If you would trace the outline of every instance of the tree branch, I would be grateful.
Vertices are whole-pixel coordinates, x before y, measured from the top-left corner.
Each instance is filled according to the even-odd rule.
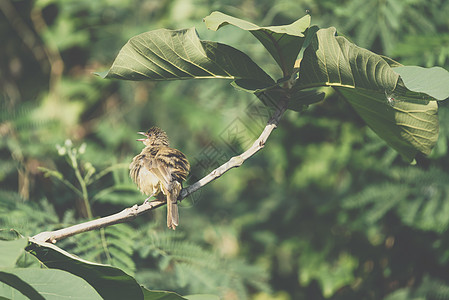
[[[112,215],[72,226],[62,229],[54,231],[40,233],[32,237],[31,240],[55,243],[59,240],[81,233],[102,228],[119,223],[123,223],[136,218],[138,216],[166,204],[165,201],[156,200],[140,205],[135,205],[120,212]],[[240,155],[232,157],[229,161],[217,168],[195,183],[181,190],[178,200],[180,201],[201,188],[210,182],[218,178],[231,169],[240,166],[248,159],[263,148],[268,138],[279,122],[280,119],[287,108],[289,98],[286,97],[280,101],[280,103],[273,115],[268,122],[258,139],[254,142],[252,146]]]
[[[141,205],[135,205],[129,208],[127,208],[118,213],[72,226],[54,231],[48,232],[42,232],[32,237],[32,240],[55,243],[59,240],[81,233],[102,228],[108,226],[126,222],[136,218],[136,217],[154,209],[163,205],[167,203],[164,201],[156,200],[154,201],[148,202]]]
[[[204,177],[195,183],[181,190],[178,200],[182,200],[191,194],[204,186],[210,182],[220,177],[225,173],[231,169],[242,165],[244,161],[248,159],[256,153],[263,148],[268,138],[279,122],[280,119],[287,108],[288,102],[288,98],[286,98],[281,101],[280,105],[275,112],[268,122],[258,139],[254,142],[252,146],[240,155],[232,157],[230,160],[214,170]]]

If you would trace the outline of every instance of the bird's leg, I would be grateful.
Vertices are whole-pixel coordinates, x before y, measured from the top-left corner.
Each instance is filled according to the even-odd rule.
[[[143,204],[145,204],[149,203],[149,199],[155,195],[156,193],[157,192],[153,192],[149,197],[144,200]]]

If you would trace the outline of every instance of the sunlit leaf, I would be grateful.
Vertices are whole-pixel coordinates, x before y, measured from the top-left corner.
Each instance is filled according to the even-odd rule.
[[[2,269],[0,272],[0,280],[10,286],[10,289],[16,289],[32,299],[93,299],[103,299],[94,288],[81,278],[64,271],[52,269],[25,268],[16,268],[14,269]],[[5,285],[0,288],[0,296],[7,296],[15,294],[14,290],[9,291]],[[20,299],[22,295],[16,294],[13,299]]]
[[[244,53],[225,44],[200,40],[194,28],[179,30],[160,29],[140,34],[130,39],[120,51],[109,71],[97,75],[107,78],[112,78],[128,80],[168,80],[210,78],[218,78],[235,80],[240,79],[249,80],[259,88],[270,86],[274,83],[271,77],[267,74]]]
[[[425,68],[417,66],[403,66],[392,69],[400,75],[405,87],[411,91],[426,94],[438,100],[444,100],[449,98],[449,72],[440,67]]]
[[[261,27],[247,21],[240,19],[218,12],[213,12],[203,20],[208,28],[215,31],[224,26],[230,24],[242,29],[250,32],[261,42],[278,64],[283,71],[285,76],[290,74],[293,68],[295,61],[304,42],[304,33],[310,25],[311,17],[307,15],[296,21],[288,25],[277,26]]]
[[[31,285],[24,281],[18,276],[14,274],[0,270],[0,299],[35,299],[37,300],[46,299],[41,296],[38,291],[31,286]]]
[[[382,57],[351,43],[344,38],[335,36],[336,28],[320,29],[311,44],[306,50],[300,66],[300,78],[298,84],[299,88],[304,88],[320,86],[331,86],[339,92],[354,108],[372,129],[392,147],[398,151],[405,159],[411,161],[418,151],[428,155],[438,139],[438,128],[437,105],[433,98],[429,96],[423,98],[422,94],[407,90],[399,81],[399,76]]]
[[[17,260],[24,252],[24,249],[29,241],[25,238],[15,240],[11,241],[0,241],[0,267],[4,268],[5,267],[14,267]]]
[[[30,253],[34,255],[45,265],[50,268],[58,269],[66,271],[82,278],[88,282],[104,299],[142,299],[143,295],[140,285],[130,276],[121,270],[117,268],[105,265],[93,263],[82,259],[68,253],[53,244],[34,241],[27,249]]]

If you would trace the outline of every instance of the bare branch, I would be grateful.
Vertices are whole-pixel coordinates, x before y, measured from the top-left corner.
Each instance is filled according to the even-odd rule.
[[[127,208],[118,213],[108,216],[82,223],[58,230],[49,232],[42,232],[32,237],[32,239],[39,241],[55,243],[59,240],[81,233],[106,227],[112,225],[129,221],[136,218],[136,217],[154,209],[161,206],[165,204],[165,201],[156,200],[154,201],[148,202],[141,205],[135,205],[129,208]]]
[[[102,228],[112,225],[126,222],[135,218],[140,215],[166,204],[165,201],[156,200],[140,205],[135,205],[120,212],[109,216],[79,224],[62,229],[50,232],[43,232],[32,237],[32,240],[55,243],[59,240],[81,233]],[[188,187],[182,190],[177,200],[181,200],[198,190],[210,182],[218,178],[231,169],[240,166],[248,159],[263,148],[268,138],[277,125],[287,107],[288,101],[286,97],[281,103],[270,119],[259,137],[248,150],[237,156],[232,157],[230,160],[211,172],[203,178]]]
[[[244,161],[251,157],[261,149],[263,148],[266,142],[272,131],[276,128],[279,121],[286,109],[287,109],[288,99],[285,99],[281,104],[267,123],[263,131],[259,137],[248,150],[237,156],[232,157],[231,159],[222,165],[211,172],[206,176],[201,179],[195,183],[181,190],[178,200],[182,200],[191,194],[204,186],[210,182],[220,177],[225,173],[231,169],[242,165]]]

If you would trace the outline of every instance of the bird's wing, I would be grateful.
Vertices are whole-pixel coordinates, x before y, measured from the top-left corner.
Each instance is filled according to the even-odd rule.
[[[190,165],[185,156],[182,152],[176,149],[168,147],[153,147],[146,152],[141,162],[145,168],[146,168],[156,176],[158,177],[166,191],[171,189],[173,182],[176,181],[180,182],[186,179],[187,176],[190,169]]]
[[[164,192],[168,190],[170,183],[172,180],[170,164],[170,161],[167,161],[167,157],[163,155],[165,147],[154,147],[145,153],[145,157],[141,160],[142,166],[152,173],[159,179],[163,186],[165,191]]]

